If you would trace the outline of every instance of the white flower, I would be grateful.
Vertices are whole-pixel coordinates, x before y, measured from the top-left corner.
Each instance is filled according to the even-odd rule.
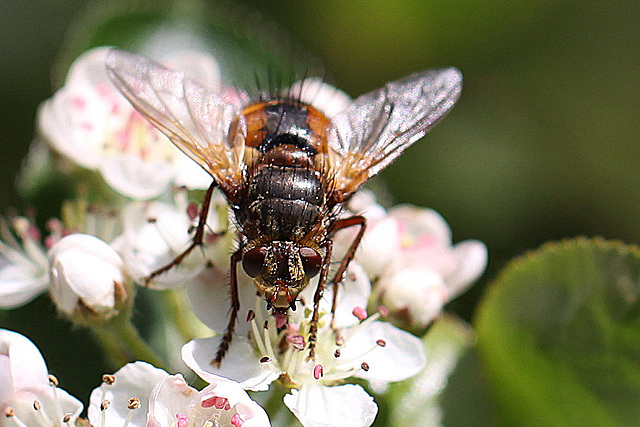
[[[369,273],[376,277],[375,290],[382,304],[390,310],[393,317],[410,326],[424,327],[440,313],[443,306],[468,288],[483,272],[487,263],[487,248],[482,242],[471,240],[452,245],[451,231],[444,219],[436,211],[404,205],[392,208],[386,217],[373,222],[365,234],[357,259],[367,265],[375,265],[374,261],[378,261],[377,268],[370,268]]]
[[[206,188],[211,182],[211,178],[178,150],[171,142],[136,111],[111,83],[106,72],[105,61],[109,47],[90,50],[78,58],[71,67],[65,85],[49,100],[44,103],[39,112],[38,122],[41,133],[55,149],[82,167],[98,170],[106,182],[118,192],[133,199],[145,200],[157,197],[165,191],[170,184],[186,185],[192,188]],[[178,58],[174,57],[165,62],[169,65],[188,70],[190,77],[215,90],[220,86],[219,68],[212,58],[195,52],[187,52]]]
[[[212,426],[259,427],[270,425],[267,415],[261,407],[253,401],[239,385],[227,380],[217,380],[200,391],[188,386],[181,374],[171,375],[144,362],[134,362],[126,365],[114,374],[103,377],[103,384],[92,392],[88,411],[89,421],[96,427],[108,426],[155,427],[165,426],[192,427]]]
[[[322,81],[322,79],[315,77],[311,77],[294,83],[288,90],[290,96],[298,98],[303,102],[312,105],[323,113],[327,118],[331,118],[351,104],[352,100],[348,95],[339,89]]]
[[[33,427],[60,427],[64,425],[63,420],[66,416],[69,420],[69,425],[73,425],[83,406],[78,400],[61,389],[57,387],[57,380],[48,374],[45,362],[36,346],[29,340],[16,332],[0,329],[0,411],[0,427],[28,426]]]
[[[420,339],[385,322],[379,321],[379,313],[368,317],[364,311],[370,292],[370,285],[363,271],[356,263],[352,263],[338,295],[338,305],[335,318],[336,332],[331,327],[330,307],[332,298],[329,288],[321,305],[314,360],[308,360],[308,351],[311,305],[303,303],[312,301],[314,286],[309,286],[302,294],[298,309],[290,313],[287,326],[282,328],[283,319],[275,318],[266,312],[264,301],[255,297],[255,289],[240,282],[241,307],[255,305],[244,322],[240,319],[235,336],[219,369],[211,365],[221,337],[194,340],[183,347],[183,361],[206,381],[213,381],[220,377],[233,379],[249,390],[266,390],[271,382],[276,380],[293,390],[285,399],[285,403],[305,426],[371,425],[376,416],[377,406],[362,387],[343,383],[349,377],[385,382],[398,381],[416,374],[423,368],[426,360]],[[198,302],[193,308],[202,321],[214,330],[220,331],[226,321],[222,315],[229,311],[220,308],[226,300],[222,286],[217,289],[209,280],[207,291],[198,291]]]
[[[19,307],[31,301],[48,288],[49,281],[46,249],[41,242],[41,234],[37,227],[31,221],[24,217],[15,217],[10,222],[13,229],[9,228],[8,224],[5,220],[0,219],[0,275],[0,308],[5,309]],[[50,237],[49,242],[53,241],[60,236]]]
[[[115,240],[113,245],[123,258],[127,269],[135,280],[140,283],[153,272],[168,264],[188,248],[192,241],[199,219],[199,209],[196,205],[188,203],[185,192],[174,193],[175,204],[160,202],[131,202],[123,211],[124,233]],[[228,221],[228,207],[220,192],[215,191],[208,214],[203,246],[195,249],[178,265],[159,275],[149,285],[159,289],[172,287],[184,284],[198,275],[210,261],[215,265],[222,265],[226,270],[228,263],[228,256],[234,233],[227,233]]]
[[[125,282],[122,259],[109,245],[96,237],[85,234],[78,233],[65,236],[54,245],[49,252],[51,296],[58,309],[67,315],[102,319],[107,319],[118,313],[119,306],[126,297]]]

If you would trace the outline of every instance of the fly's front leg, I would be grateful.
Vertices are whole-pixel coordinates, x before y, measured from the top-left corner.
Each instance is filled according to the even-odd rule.
[[[315,348],[317,336],[319,309],[319,304],[321,300],[330,264],[332,249],[332,240],[327,240],[321,247],[325,247],[325,255],[317,287],[313,301],[314,305],[312,317],[310,325],[308,342],[309,340],[309,353],[307,360],[315,358]]]
[[[195,247],[202,245],[204,239],[207,216],[209,211],[213,191],[216,186],[215,180],[207,190],[203,201],[195,234],[189,247],[179,255],[166,265],[154,271],[148,276],[144,278],[144,283],[147,287],[153,279],[169,270],[180,263]]]
[[[226,329],[218,348],[215,358],[210,362],[212,366],[219,368],[232,340],[237,318],[237,314],[240,308],[240,304],[238,292],[237,273],[237,264],[242,258],[242,249],[238,249],[230,258],[230,290],[231,304],[229,316],[229,321]]]
[[[360,228],[356,236],[349,247],[332,281],[333,288],[332,311],[332,328],[334,328],[335,320],[335,313],[337,305],[337,296],[338,286],[343,280],[348,266],[354,256],[366,229],[366,219],[362,216],[355,216],[336,221],[330,231],[330,235],[332,235],[339,230],[354,226],[359,226]]]

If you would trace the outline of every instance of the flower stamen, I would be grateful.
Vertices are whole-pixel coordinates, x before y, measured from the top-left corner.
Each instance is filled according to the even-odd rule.
[[[135,410],[140,408],[141,404],[140,400],[135,397],[133,397],[129,399],[127,403],[127,407],[129,410],[126,417],[123,427],[127,427],[131,421],[133,417],[134,413]]]
[[[12,421],[19,427],[28,427],[16,414],[14,408],[10,407],[9,407],[5,409],[5,417],[7,418],[11,418]]]
[[[110,405],[110,401],[105,399],[101,401],[100,408],[100,412],[101,410],[100,419],[100,427],[106,427],[106,411]]]

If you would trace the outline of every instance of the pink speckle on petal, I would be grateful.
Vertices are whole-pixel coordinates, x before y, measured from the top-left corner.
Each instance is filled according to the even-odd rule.
[[[73,97],[70,99],[71,105],[73,108],[81,110],[85,108],[86,104],[86,100],[80,97]]]
[[[404,222],[400,221],[396,221],[396,225],[398,234],[401,236],[407,234],[408,228]]]
[[[243,425],[245,421],[245,419],[244,421],[240,415],[240,414],[237,413],[233,415],[231,419],[231,424],[235,427],[239,427]]]
[[[99,96],[106,97],[107,97],[112,93],[112,89],[110,85],[103,83],[102,84],[98,84],[95,89]]]
[[[287,326],[287,333],[294,334],[298,334],[300,329],[300,325],[297,323],[289,323]]]
[[[437,236],[433,235],[423,235],[418,238],[418,240],[415,246],[427,247],[436,245],[438,242]]]
[[[80,123],[81,130],[82,129],[88,131],[90,131],[94,129],[94,125],[90,122],[86,121],[84,121]]]
[[[361,321],[366,319],[368,316],[365,308],[364,308],[360,306],[353,307],[352,314]]]
[[[130,128],[126,128],[116,133],[116,139],[120,146],[123,150],[128,146],[131,138],[131,132]]]

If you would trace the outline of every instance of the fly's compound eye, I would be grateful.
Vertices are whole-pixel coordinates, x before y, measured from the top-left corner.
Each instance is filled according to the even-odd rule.
[[[299,252],[302,264],[305,274],[309,278],[316,276],[320,272],[322,265],[322,258],[319,253],[315,250],[311,248],[307,247],[302,247]]]
[[[250,277],[255,278],[260,275],[264,268],[267,251],[267,247],[256,247],[244,253],[242,260],[242,264],[245,271]]]

